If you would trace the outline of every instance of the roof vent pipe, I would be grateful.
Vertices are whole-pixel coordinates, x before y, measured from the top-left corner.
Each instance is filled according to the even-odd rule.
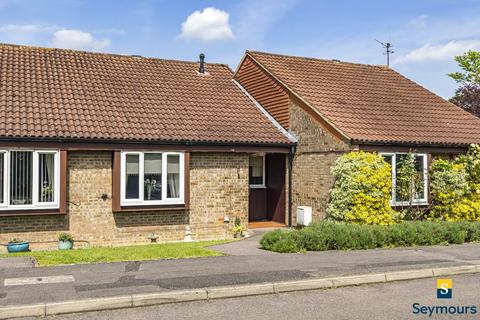
[[[201,53],[199,56],[200,60],[199,70],[197,71],[201,74],[204,74],[205,72],[205,61],[204,63],[205,58],[205,54]]]

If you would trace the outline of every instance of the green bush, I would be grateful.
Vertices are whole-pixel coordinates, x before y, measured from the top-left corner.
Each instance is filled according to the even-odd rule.
[[[404,222],[388,226],[380,225],[371,225],[347,223],[324,220],[313,224],[303,229],[286,231],[278,230],[266,233],[260,241],[262,248],[272,251],[281,252],[317,251],[334,250],[369,249],[385,247],[400,247],[457,244],[480,241],[480,223],[462,221],[456,222],[434,221],[426,221]]]
[[[331,191],[331,197],[327,211],[329,218],[338,221],[355,222],[365,224],[389,225],[394,223],[393,215],[393,211],[390,204],[392,185],[391,180],[391,166],[384,161],[383,157],[376,153],[362,152],[352,152],[344,155],[338,159],[332,171],[335,178],[335,184]]]
[[[477,145],[472,145],[466,154],[460,156],[454,160],[437,159],[433,161],[431,168],[431,181],[432,207],[428,215],[428,220],[462,221],[460,220],[475,221],[480,221],[480,147]]]

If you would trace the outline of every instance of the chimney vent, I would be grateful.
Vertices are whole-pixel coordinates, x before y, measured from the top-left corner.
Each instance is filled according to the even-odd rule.
[[[205,64],[204,60],[205,58],[205,54],[201,53],[199,56],[200,60],[200,63],[198,72],[201,74],[205,74],[205,67],[204,63]]]

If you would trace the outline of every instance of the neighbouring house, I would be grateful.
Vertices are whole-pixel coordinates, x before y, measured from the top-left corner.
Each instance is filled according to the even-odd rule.
[[[292,170],[292,221],[295,225],[295,207],[302,206],[312,206],[314,218],[325,218],[330,190],[333,184],[331,169],[335,162],[343,153],[357,150],[376,151],[384,154],[385,159],[392,164],[392,206],[399,206],[408,202],[395,193],[396,170],[397,164],[407,152],[414,152],[417,170],[423,178],[423,190],[419,192],[413,202],[419,205],[427,205],[429,201],[428,166],[433,156],[451,157],[465,151],[469,144],[480,143],[480,119],[443,99],[387,67],[282,55],[251,51],[247,50],[234,75],[234,79],[269,112],[274,119],[298,139]],[[265,196],[255,190],[251,190],[250,202]],[[264,214],[263,218],[268,218],[263,211],[258,211],[258,215]]]
[[[88,241],[93,245],[114,245],[149,242],[149,234],[158,235],[158,241],[182,240],[190,235],[194,239],[231,238],[231,226],[237,216],[244,223],[248,223],[249,185],[263,189],[268,200],[266,210],[274,212],[282,223],[286,222],[285,195],[286,157],[295,141],[232,80],[232,72],[227,65],[204,63],[202,55],[198,63],[109,54],[105,54],[1,44],[0,49],[0,244],[14,237],[33,241],[33,248],[46,247],[45,241],[55,241],[60,232],[70,232],[75,239]]]

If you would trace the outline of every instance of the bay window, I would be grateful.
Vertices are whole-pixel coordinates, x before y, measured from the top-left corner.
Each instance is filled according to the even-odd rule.
[[[37,208],[44,209],[59,208],[59,180],[60,176],[59,171],[59,152],[50,150],[2,150],[0,153],[0,210],[36,209]]]
[[[416,205],[428,203],[428,175],[427,154],[413,154],[413,159],[409,158],[409,154],[405,153],[381,153],[387,163],[391,164],[392,170],[392,197],[391,204],[397,206],[409,205],[411,203]],[[413,161],[409,164],[407,162],[409,161]]]
[[[120,180],[121,200],[121,206],[127,206],[161,205],[166,204],[184,204],[184,154],[176,152],[121,152],[121,176]]]

